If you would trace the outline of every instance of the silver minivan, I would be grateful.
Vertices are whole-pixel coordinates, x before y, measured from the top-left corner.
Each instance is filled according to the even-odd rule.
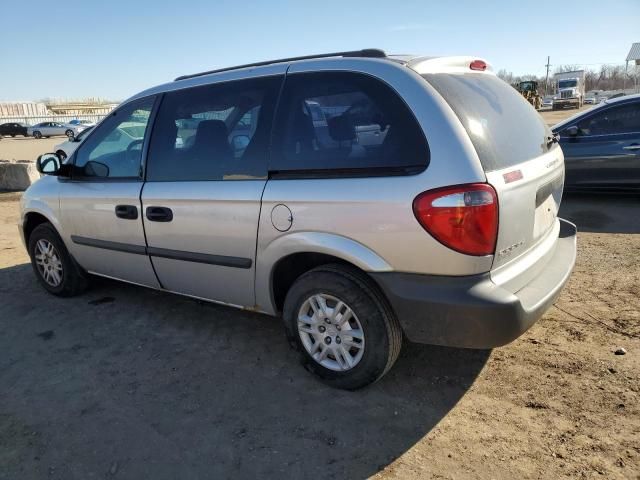
[[[185,76],[131,97],[101,122],[66,161],[53,154],[42,155],[36,164],[44,176],[23,195],[20,228],[38,280],[48,292],[65,297],[80,293],[91,274],[282,317],[288,339],[308,369],[330,385],[354,390],[380,379],[394,364],[404,339],[420,343],[488,349],[509,343],[528,329],[552,305],[572,271],[576,253],[576,226],[557,217],[563,188],[564,166],[562,150],[537,113],[514,89],[496,77],[487,62],[473,57],[440,58],[393,56],[375,49],[285,59]]]

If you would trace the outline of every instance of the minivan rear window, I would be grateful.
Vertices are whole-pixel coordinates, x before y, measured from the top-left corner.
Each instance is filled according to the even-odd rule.
[[[485,171],[500,170],[535,158],[548,151],[548,140],[551,133],[539,114],[535,112],[528,102],[512,87],[494,75],[483,73],[474,73],[454,74],[437,73],[422,75],[432,85],[451,107],[465,128],[476,150]]]

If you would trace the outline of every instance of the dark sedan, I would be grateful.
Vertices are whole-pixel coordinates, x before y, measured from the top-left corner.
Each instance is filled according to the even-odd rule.
[[[553,127],[553,132],[559,134],[561,147],[564,153],[566,173],[565,190],[582,190],[591,189],[616,191],[623,190],[640,190],[640,95],[631,95],[608,100],[586,111],[569,118]]]
[[[23,123],[17,122],[10,122],[6,123],[0,124],[0,136],[9,136],[14,137],[18,135],[28,136],[27,131],[27,125]]]

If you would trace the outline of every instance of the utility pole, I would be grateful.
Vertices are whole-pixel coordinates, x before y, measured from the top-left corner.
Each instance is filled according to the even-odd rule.
[[[545,95],[549,95],[548,88],[549,68],[550,66],[550,56],[548,56],[547,60],[546,69],[545,88]]]

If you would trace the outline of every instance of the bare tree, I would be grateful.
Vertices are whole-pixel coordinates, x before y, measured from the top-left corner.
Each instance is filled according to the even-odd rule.
[[[585,90],[620,90],[624,88],[625,69],[624,65],[601,65],[600,70],[584,69],[582,65],[570,64],[556,66],[554,70],[554,74],[568,71],[585,70]],[[512,72],[502,69],[497,72],[498,77],[510,84],[517,87],[517,84],[522,81],[533,80],[538,81],[540,93],[543,93],[545,77],[531,74],[515,75]],[[627,86],[632,85],[634,81],[633,76],[635,71],[630,69],[627,79]],[[549,94],[553,93],[554,89],[550,81]]]

